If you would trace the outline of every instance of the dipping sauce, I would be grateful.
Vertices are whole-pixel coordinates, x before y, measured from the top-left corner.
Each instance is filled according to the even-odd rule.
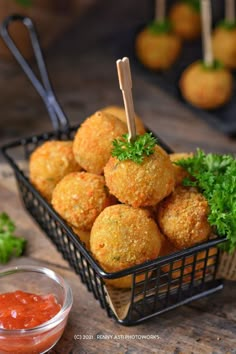
[[[6,293],[0,294],[0,328],[9,329],[9,330],[18,329],[27,329],[35,327],[49,320],[53,317],[60,311],[61,307],[57,302],[56,298],[53,294],[43,295],[44,296],[29,293],[18,290],[17,291]]]

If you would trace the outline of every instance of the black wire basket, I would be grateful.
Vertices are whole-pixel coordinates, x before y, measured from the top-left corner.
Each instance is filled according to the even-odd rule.
[[[88,289],[100,303],[101,307],[105,309],[108,315],[124,325],[132,325],[137,324],[147,319],[192,301],[213,293],[223,288],[222,280],[216,279],[219,255],[218,245],[226,240],[215,235],[208,241],[190,248],[156,259],[128,269],[113,273],[106,273],[94,259],[81,240],[40,194],[29,181],[27,169],[23,171],[14,157],[18,156],[28,164],[29,156],[36,147],[48,140],[72,140],[78,127],[70,127],[68,120],[57,101],[50,84],[37,37],[32,21],[28,18],[15,15],[6,19],[1,28],[1,35],[11,51],[44,101],[55,131],[22,139],[6,145],[1,149],[4,156],[14,170],[15,175],[23,205],[74,270]],[[40,82],[34,74],[31,68],[22,56],[16,47],[8,32],[9,24],[13,21],[20,21],[28,28],[42,81]],[[125,295],[128,306],[124,316],[119,316],[110,296],[113,288],[106,285],[106,279],[117,279],[129,275],[132,280],[132,287],[127,291],[116,290],[116,298],[121,299]],[[160,144],[167,152],[171,152],[167,145],[158,138]]]

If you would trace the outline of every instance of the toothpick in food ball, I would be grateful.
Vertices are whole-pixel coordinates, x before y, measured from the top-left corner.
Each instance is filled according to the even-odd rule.
[[[183,97],[194,106],[204,109],[215,109],[227,103],[232,96],[233,80],[231,73],[226,69],[222,63],[214,59],[212,48],[211,33],[212,22],[211,13],[211,7],[210,0],[201,0],[202,28],[203,54],[203,61],[197,61],[192,64],[182,73],[179,84]]]

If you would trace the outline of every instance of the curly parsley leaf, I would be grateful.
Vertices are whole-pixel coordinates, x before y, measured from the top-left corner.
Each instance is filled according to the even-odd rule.
[[[157,21],[155,20],[151,22],[147,27],[150,32],[154,34],[160,34],[167,33],[171,32],[172,28],[171,23],[167,20],[161,21]]]
[[[26,244],[26,240],[24,238],[20,237],[16,237],[14,234],[15,229],[15,225],[8,215],[4,212],[0,214],[0,263],[7,263],[13,255],[14,256],[19,257],[23,252]]]
[[[220,61],[218,60],[214,60],[212,64],[213,65],[208,65],[202,61],[201,63],[204,70],[210,71],[214,71],[221,70],[224,68],[224,64]]]
[[[149,156],[154,153],[154,148],[157,143],[156,138],[150,133],[146,133],[143,135],[138,135],[134,141],[128,141],[128,134],[124,134],[121,139],[117,139],[113,140],[113,145],[112,156],[116,158],[121,161],[127,160],[131,160],[139,164],[143,163],[144,156]]]
[[[195,186],[201,191],[207,200],[210,208],[210,212],[208,218],[210,224],[215,227],[216,230],[219,235],[227,237],[228,241],[221,245],[224,250],[231,253],[236,249],[236,161],[234,157],[230,155],[205,154],[202,150],[198,149],[195,155],[189,158],[180,160],[175,163],[188,171],[190,175],[194,177],[194,181],[189,178],[185,178],[183,182],[184,186]]]

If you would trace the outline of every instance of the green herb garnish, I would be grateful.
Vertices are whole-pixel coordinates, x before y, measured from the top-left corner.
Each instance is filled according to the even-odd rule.
[[[143,135],[138,135],[134,141],[128,141],[128,134],[124,134],[121,139],[114,139],[113,144],[112,156],[116,158],[121,161],[127,160],[131,160],[139,164],[143,163],[144,156],[148,156],[154,153],[154,148],[157,143],[156,138],[152,136],[152,133],[146,133]]]
[[[202,61],[201,63],[204,70],[210,71],[221,70],[224,68],[224,64],[220,61],[218,60],[214,60],[212,65],[210,66],[206,64]]]
[[[12,256],[14,256],[19,257],[23,252],[26,244],[26,240],[24,238],[20,237],[16,237],[14,234],[15,229],[15,225],[13,222],[6,213],[4,213],[4,212],[0,214],[0,263],[7,263]]]
[[[167,20],[163,20],[165,21],[152,21],[147,27],[150,32],[154,34],[158,34],[167,33],[171,32],[172,28],[171,23]]]
[[[236,27],[236,21],[231,22],[227,20],[224,20],[220,21],[218,25],[217,26],[217,27],[221,27],[225,29],[230,31],[231,30],[235,29]]]
[[[197,187],[203,194],[207,200],[210,208],[210,212],[208,218],[210,225],[215,227],[218,234],[227,237],[228,241],[221,245],[221,248],[228,252],[233,252],[236,248],[236,161],[234,157],[230,155],[205,154],[202,150],[198,149],[195,155],[189,158],[180,160],[175,163],[188,171],[190,175],[194,177],[194,181],[187,177],[183,181],[183,185]]]
[[[192,7],[195,11],[200,13],[201,8],[200,1],[198,0],[183,0],[181,1],[187,4]]]

